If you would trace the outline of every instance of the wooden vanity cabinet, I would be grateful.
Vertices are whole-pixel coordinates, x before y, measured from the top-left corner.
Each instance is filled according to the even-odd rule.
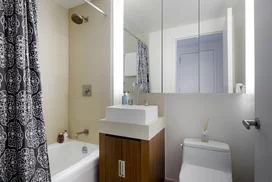
[[[165,131],[163,130],[160,132],[149,141],[145,140],[141,140],[122,137],[105,134],[100,133],[100,144],[99,146],[100,154],[99,161],[100,159],[99,168],[99,181],[102,182],[163,182],[165,174]],[[124,161],[124,173],[125,171],[124,177],[120,176],[120,161]]]

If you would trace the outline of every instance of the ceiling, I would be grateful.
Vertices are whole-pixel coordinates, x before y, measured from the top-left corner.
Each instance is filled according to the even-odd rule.
[[[162,0],[124,0],[124,19],[125,28],[136,34],[140,33],[144,33],[157,31],[161,29],[162,25]],[[184,25],[186,25],[198,22],[198,0],[163,0],[163,14],[164,28],[169,28]],[[205,20],[217,18],[224,16],[226,12],[226,8],[232,6],[239,1],[246,1],[244,0],[201,0],[201,21]],[[62,6],[68,9],[72,8],[85,3],[84,0],[53,0]]]
[[[161,17],[162,7],[161,0],[125,0],[124,11],[125,27],[134,33],[143,33],[157,31],[161,29],[162,25],[162,15]],[[191,24],[198,22],[198,0],[164,0],[163,5],[164,28],[168,28]],[[232,7],[238,1],[245,1],[243,0],[201,0],[201,21],[206,20],[222,17],[225,15],[228,7]]]
[[[54,0],[55,2],[68,9],[72,8],[85,3],[84,0]]]

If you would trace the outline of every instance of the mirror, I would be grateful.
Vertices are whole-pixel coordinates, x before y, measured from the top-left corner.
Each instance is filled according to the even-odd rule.
[[[162,40],[162,0],[125,0],[124,3],[124,92],[138,92],[138,91],[146,93],[154,92],[154,83],[161,83],[161,77],[159,77],[155,74],[150,72],[154,66],[159,70],[159,76],[161,72],[162,52],[162,48],[161,44]],[[155,91],[159,93],[163,91],[159,84]]]
[[[245,0],[195,0],[191,1],[179,0],[172,0],[170,1],[164,1],[164,41],[163,49],[164,53],[163,70],[163,91],[166,93],[245,93]]]
[[[245,24],[245,0],[211,0],[207,1],[201,1],[200,8],[200,74],[200,93],[245,93]]]
[[[125,0],[124,6],[124,91],[129,92],[139,92],[164,93],[245,93],[246,89],[245,73],[246,57],[246,50],[245,46],[246,42],[245,0],[163,0]]]

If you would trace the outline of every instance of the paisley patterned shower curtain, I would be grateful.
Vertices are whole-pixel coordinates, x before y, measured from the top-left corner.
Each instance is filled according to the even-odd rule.
[[[36,0],[0,0],[0,182],[51,182],[50,175],[43,112],[39,61],[38,56],[37,15]]]
[[[137,79],[138,91],[140,92],[149,93],[150,91],[149,74],[149,62],[148,49],[147,45],[142,42],[139,40],[138,39],[138,43],[137,60]]]

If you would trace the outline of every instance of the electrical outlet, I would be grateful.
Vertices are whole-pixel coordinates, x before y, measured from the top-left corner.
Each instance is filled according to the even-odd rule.
[[[92,97],[92,85],[83,85],[82,88],[82,96],[85,97]]]

